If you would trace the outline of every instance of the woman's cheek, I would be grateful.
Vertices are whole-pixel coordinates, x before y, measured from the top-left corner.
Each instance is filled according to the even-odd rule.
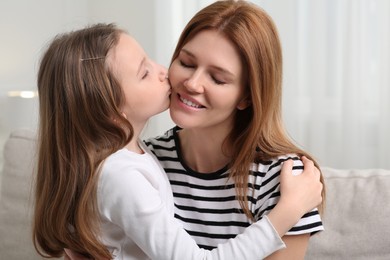
[[[170,83],[172,88],[176,88],[177,87],[178,77],[180,77],[181,74],[182,76],[184,72],[179,69],[177,65],[173,64],[172,64],[169,70],[168,76],[169,78]]]

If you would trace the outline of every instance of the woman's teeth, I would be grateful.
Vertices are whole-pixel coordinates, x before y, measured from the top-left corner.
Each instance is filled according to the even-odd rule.
[[[201,108],[202,106],[196,104],[191,101],[184,98],[180,97],[180,100],[187,105],[194,108]]]

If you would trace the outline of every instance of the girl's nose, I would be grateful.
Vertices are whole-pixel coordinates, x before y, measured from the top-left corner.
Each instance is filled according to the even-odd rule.
[[[159,77],[160,81],[164,81],[168,79],[168,71],[165,67],[161,66],[161,71],[160,69]]]

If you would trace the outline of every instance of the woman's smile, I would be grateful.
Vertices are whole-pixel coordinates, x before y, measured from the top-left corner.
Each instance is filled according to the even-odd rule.
[[[179,100],[187,106],[192,108],[199,109],[205,108],[206,107],[202,105],[197,102],[196,100],[192,99],[189,97],[184,98],[182,95],[178,94],[177,95]]]

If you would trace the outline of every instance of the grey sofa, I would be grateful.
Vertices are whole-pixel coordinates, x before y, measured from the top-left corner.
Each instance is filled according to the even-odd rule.
[[[323,168],[327,189],[327,205],[323,219],[325,227],[325,231],[315,235],[311,239],[306,259],[324,260],[328,259],[379,260],[390,260],[390,171],[377,169],[357,170],[340,170],[329,168]],[[36,157],[35,144],[36,137],[33,131],[20,129],[11,134],[4,147],[4,164],[2,174],[0,205],[0,259],[43,259],[36,254],[31,241],[31,188],[33,163]]]

